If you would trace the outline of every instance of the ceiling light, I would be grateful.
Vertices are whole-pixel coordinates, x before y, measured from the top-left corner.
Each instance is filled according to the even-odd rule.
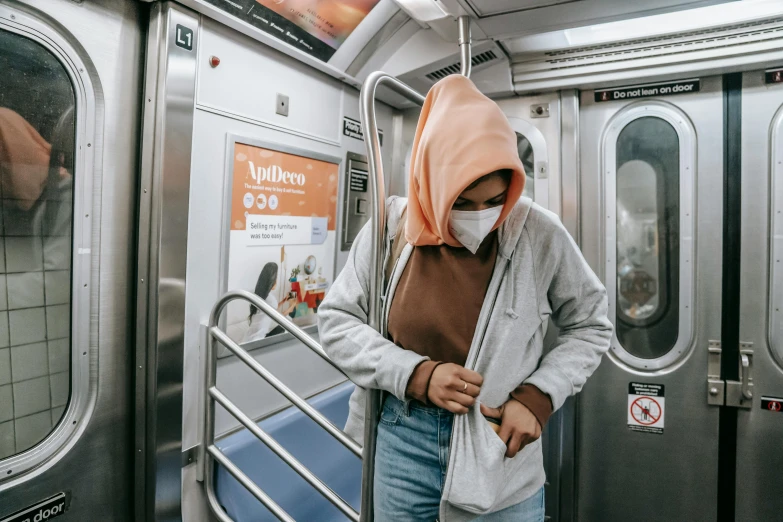
[[[411,17],[420,22],[425,23],[445,18],[451,16],[446,8],[440,0],[396,0],[396,3]]]

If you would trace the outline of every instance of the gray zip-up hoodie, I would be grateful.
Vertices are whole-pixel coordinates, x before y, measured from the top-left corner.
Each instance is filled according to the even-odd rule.
[[[556,411],[568,396],[578,393],[609,347],[613,327],[607,316],[607,295],[604,287],[585,261],[579,249],[556,216],[526,198],[521,198],[500,229],[498,256],[465,365],[481,374],[485,380],[477,401],[467,414],[454,417],[449,463],[440,510],[440,522],[469,521],[480,515],[503,509],[530,498],[545,482],[540,439],[524,447],[512,460],[505,457],[506,447],[479,411],[479,402],[495,408],[507,401],[510,393],[521,383],[533,384],[549,396]],[[364,389],[381,389],[404,401],[408,381],[415,367],[427,358],[397,346],[367,325],[371,252],[371,230],[366,226],[355,239],[347,262],[319,308],[320,339],[325,350],[358,387],[351,398],[346,433],[362,443],[364,415]],[[389,304],[414,246],[407,244],[394,267],[384,303],[384,322],[388,317]],[[387,253],[407,199],[392,197],[387,203]],[[550,316],[559,330],[552,349],[542,358],[545,327]]]

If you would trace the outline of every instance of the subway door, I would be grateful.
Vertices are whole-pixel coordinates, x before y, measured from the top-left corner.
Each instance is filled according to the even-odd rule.
[[[133,513],[133,456],[131,395],[132,311],[136,158],[139,121],[142,33],[139,25],[143,16],[141,4],[79,3],[63,0],[0,2],[0,201],[0,475],[0,520],[130,520]]]
[[[586,258],[608,289],[610,317],[615,328],[610,350],[579,396],[577,442],[577,520],[628,521],[716,520],[718,461],[719,406],[708,405],[707,383],[710,340],[721,339],[721,293],[723,153],[722,94],[721,78],[701,79],[701,92],[633,101],[598,101],[594,91],[582,92],[580,120],[582,170],[581,191],[582,248]]]
[[[498,101],[517,136],[518,152],[526,173],[526,181],[524,194],[543,207],[561,215],[560,174],[560,153],[561,106],[559,93],[547,93],[542,95],[519,97]],[[545,485],[547,519],[560,520],[564,514],[560,511],[561,496],[570,496],[570,481],[562,482],[564,476],[568,478],[570,471],[562,465],[564,455],[561,451],[564,431],[572,431],[573,405],[571,400],[549,420],[542,434],[542,445],[544,457],[544,466],[547,478]]]
[[[752,398],[742,401],[737,411],[736,506],[736,521],[779,520],[783,511],[783,497],[780,493],[781,441],[783,437],[783,84],[774,82],[783,76],[783,71],[766,73],[758,71],[743,74],[742,97],[742,175],[741,198],[740,348],[748,363],[747,369],[737,366],[738,373],[735,377],[740,383],[744,373],[750,380]]]

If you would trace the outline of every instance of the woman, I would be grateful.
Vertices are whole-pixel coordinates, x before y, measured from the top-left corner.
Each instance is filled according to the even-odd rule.
[[[278,264],[271,262],[265,265],[260,273],[254,290],[255,294],[265,300],[270,306],[279,311],[284,315],[289,315],[296,305],[295,301],[286,308],[282,306],[291,299],[289,298],[284,299],[278,303],[271,292],[276,288],[278,273]],[[263,339],[271,333],[278,333],[273,328],[270,332],[270,328],[274,323],[268,315],[260,312],[258,308],[251,304],[248,320],[250,325],[241,342],[246,343]]]
[[[370,230],[366,228],[358,235],[346,264],[320,308],[320,338],[328,354],[360,388],[383,389],[385,398],[377,437],[374,492],[376,521],[544,521],[544,475],[540,433],[550,415],[583,386],[608,348],[613,327],[607,317],[607,293],[556,216],[522,197],[524,172],[517,154],[516,135],[498,106],[480,93],[467,78],[453,75],[436,84],[426,97],[416,132],[409,175],[410,199],[392,198],[387,204],[387,251],[394,253],[383,311],[388,339],[367,325],[371,247]],[[358,441],[363,437],[364,395],[359,387],[353,395],[346,431]],[[550,316],[560,331],[550,351],[542,357],[544,331]]]

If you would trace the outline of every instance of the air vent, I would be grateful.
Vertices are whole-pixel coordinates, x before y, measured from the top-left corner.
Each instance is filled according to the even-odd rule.
[[[436,82],[450,75],[460,73],[460,62],[455,63],[426,74],[426,78],[434,82]],[[474,69],[491,62],[497,59],[497,54],[492,50],[490,50],[476,55],[472,57],[471,62]]]
[[[728,25],[706,30],[685,32],[600,45],[515,55],[512,58],[512,71],[515,88],[519,91],[524,91],[580,85],[579,81],[601,81],[602,77],[617,79],[618,73],[628,72],[635,78],[656,75],[662,68],[690,64],[702,71],[724,66],[723,61],[735,57],[742,60],[739,65],[753,62],[747,58],[773,52],[779,52],[783,46],[783,16],[740,24]]]

